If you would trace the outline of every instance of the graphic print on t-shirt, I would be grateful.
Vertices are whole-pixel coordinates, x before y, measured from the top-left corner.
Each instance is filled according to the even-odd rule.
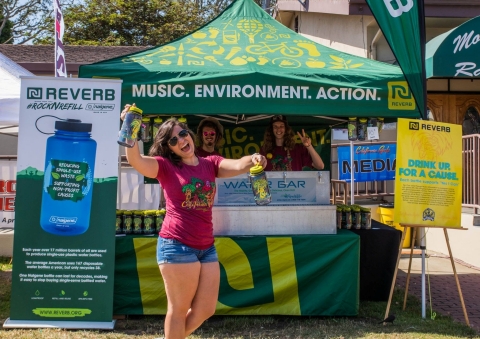
[[[215,194],[216,186],[215,182],[208,181],[208,180],[204,182],[200,179],[193,177],[190,182],[182,187],[182,191],[185,195],[185,199],[183,203],[182,202],[182,207],[189,209],[202,209],[206,210],[212,206],[214,202],[214,198]]]
[[[272,166],[272,170],[275,171],[291,171],[292,169],[292,164],[291,166],[292,160],[292,156],[291,158],[290,153],[287,149],[287,155],[285,156],[278,154],[271,160]]]

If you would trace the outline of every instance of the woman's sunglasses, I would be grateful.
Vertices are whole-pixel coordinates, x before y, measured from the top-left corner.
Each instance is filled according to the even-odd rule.
[[[168,144],[173,147],[177,145],[178,141],[178,137],[185,138],[189,135],[188,131],[184,129],[180,131],[177,136],[175,136],[169,139]]]
[[[212,136],[212,137],[216,135],[216,132],[214,131],[209,131],[211,132],[205,131],[204,130],[203,134],[205,137]]]

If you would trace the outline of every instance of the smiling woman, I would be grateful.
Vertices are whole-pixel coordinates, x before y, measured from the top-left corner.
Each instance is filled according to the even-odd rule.
[[[217,155],[212,155],[205,158],[198,157],[196,153],[193,133],[184,122],[171,118],[160,126],[148,156],[141,155],[137,143],[131,148],[126,148],[127,160],[136,170],[145,176],[158,179],[165,193],[167,215],[164,219],[157,245],[157,260],[165,286],[168,303],[167,313],[165,319],[165,338],[184,338],[190,334],[215,312],[218,297],[220,278],[220,270],[217,253],[214,245],[212,215],[212,209],[216,188],[215,177],[230,177],[245,173],[253,166],[265,167],[267,159],[259,154],[248,155],[236,160],[223,158]],[[223,135],[223,128],[215,118],[205,118],[201,131],[206,143],[213,143]],[[213,124],[217,129],[207,127],[206,122]],[[123,115],[131,105],[126,105]],[[207,135],[203,135],[204,127]]]

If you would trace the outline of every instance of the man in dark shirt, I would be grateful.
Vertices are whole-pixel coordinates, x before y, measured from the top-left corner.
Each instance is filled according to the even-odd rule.
[[[200,122],[197,131],[197,145],[196,152],[197,156],[204,157],[211,155],[221,155],[215,148],[219,145],[223,138],[223,127],[218,120],[212,117],[207,117]]]

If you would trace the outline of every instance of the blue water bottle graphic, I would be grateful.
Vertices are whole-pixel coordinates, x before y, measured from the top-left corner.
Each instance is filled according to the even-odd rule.
[[[95,160],[97,143],[91,138],[92,123],[83,123],[79,120],[73,119],[67,119],[63,121],[55,121],[55,133],[47,139],[45,166],[41,208],[40,226],[46,231],[52,234],[65,236],[76,235],[86,232],[89,227],[93,188]]]

